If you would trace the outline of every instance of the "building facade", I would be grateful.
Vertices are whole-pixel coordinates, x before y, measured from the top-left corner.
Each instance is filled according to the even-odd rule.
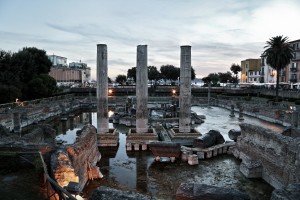
[[[261,75],[260,82],[263,83],[276,83],[276,77],[277,71],[270,66],[266,63],[266,58],[262,56],[261,57]]]
[[[260,82],[261,64],[261,59],[247,59],[242,61],[241,62],[241,78],[240,82],[249,83],[258,83]]]
[[[91,68],[86,65],[88,64],[80,62],[73,62],[69,63],[69,68],[72,69],[81,70],[82,72],[82,82],[85,83],[83,82],[88,82],[91,78]]]
[[[293,50],[293,57],[290,63],[287,68],[288,75],[287,75],[289,83],[295,83],[300,82],[300,70],[298,69],[300,65],[300,40],[294,40],[296,41],[291,41],[290,44]]]
[[[84,83],[89,81],[91,77],[91,68],[86,65],[88,64],[80,62],[75,62],[69,63],[69,67],[67,64],[67,58],[55,55],[49,55],[48,57],[51,62],[52,62],[52,66],[50,70],[49,75],[54,78],[57,82],[58,83],[62,82],[69,83]]]
[[[49,74],[49,75],[55,79],[58,83],[61,82],[76,83],[74,82],[82,83],[82,70],[75,69],[71,69],[66,67],[51,67]]]

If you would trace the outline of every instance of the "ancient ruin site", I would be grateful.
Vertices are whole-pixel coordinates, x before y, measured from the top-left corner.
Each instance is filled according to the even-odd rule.
[[[278,102],[270,101],[267,97],[272,90],[246,89],[214,88],[210,86],[205,88],[192,88],[191,79],[192,46],[186,45],[180,47],[180,79],[178,85],[148,87],[148,45],[138,45],[136,49],[136,86],[112,87],[108,85],[108,46],[104,44],[97,44],[97,87],[93,89],[89,88],[71,88],[68,94],[25,102],[17,102],[0,105],[0,154],[1,164],[0,187],[1,195],[6,197],[15,192],[17,199],[85,199],[93,200],[108,199],[175,199],[179,200],[202,199],[245,199],[297,200],[300,195],[300,157],[299,106],[288,100]],[[280,95],[288,98],[295,94],[282,91]]]

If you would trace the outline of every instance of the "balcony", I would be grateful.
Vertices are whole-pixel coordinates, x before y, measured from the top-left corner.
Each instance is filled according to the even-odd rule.
[[[297,68],[295,67],[291,68],[290,67],[290,72],[297,72]]]

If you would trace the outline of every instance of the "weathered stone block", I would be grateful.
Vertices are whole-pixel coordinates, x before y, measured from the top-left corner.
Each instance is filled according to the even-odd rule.
[[[148,145],[146,144],[142,144],[142,150],[144,150],[142,151],[147,150]]]
[[[211,158],[213,154],[213,152],[211,151],[207,151],[206,154],[206,158]]]
[[[193,155],[189,155],[188,158],[188,164],[191,165],[198,165],[199,164],[198,157],[196,154],[191,154]]]
[[[250,161],[244,162],[244,159],[243,161],[240,165],[240,171],[248,178],[261,178],[262,176],[262,166],[260,162],[256,161]]]

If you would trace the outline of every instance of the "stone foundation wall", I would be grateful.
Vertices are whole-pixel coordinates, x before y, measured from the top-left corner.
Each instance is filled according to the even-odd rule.
[[[234,155],[242,160],[240,171],[250,178],[253,177],[257,178],[260,176],[275,188],[281,188],[291,183],[295,183],[300,182],[300,137],[291,137],[283,135],[261,127],[248,124],[241,124],[241,136],[238,136],[236,148]]]

